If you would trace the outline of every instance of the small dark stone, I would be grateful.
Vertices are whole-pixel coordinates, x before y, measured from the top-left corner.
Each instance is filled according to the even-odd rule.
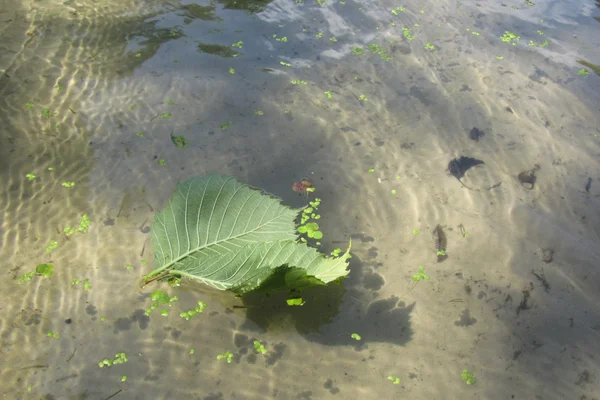
[[[65,321],[66,324],[70,324],[72,323],[72,319],[71,318],[67,318]]]

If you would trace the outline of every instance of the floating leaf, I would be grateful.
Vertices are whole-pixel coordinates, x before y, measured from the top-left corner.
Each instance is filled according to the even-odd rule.
[[[279,269],[285,271],[286,287],[293,288],[306,285],[308,281],[324,284],[348,275],[349,248],[340,258],[326,257],[313,248],[298,242],[295,221],[300,211],[281,204],[279,199],[237,181],[231,177],[210,175],[202,178],[193,178],[178,185],[167,206],[156,214],[152,229],[152,245],[155,255],[155,270],[145,277],[146,283],[164,276],[177,275],[193,279],[220,290],[228,290],[241,294],[256,289]],[[322,235],[316,223],[310,223],[312,238],[319,239]]]

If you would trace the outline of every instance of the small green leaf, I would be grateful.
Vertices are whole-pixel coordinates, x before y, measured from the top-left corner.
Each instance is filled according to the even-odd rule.
[[[32,173],[28,173],[26,176],[26,177],[29,181],[33,181],[36,177],[36,175]]]
[[[356,340],[359,341],[361,340],[361,336],[356,333],[352,333],[351,335],[351,339],[352,338]]]
[[[171,134],[171,139],[173,144],[177,147],[183,148],[187,147],[187,142],[184,136],[175,136]]]
[[[297,297],[299,298],[295,298],[287,299],[287,302],[288,306],[301,306],[305,304],[305,303],[301,297]]]
[[[51,264],[40,264],[36,266],[36,274],[44,276],[49,277],[52,275],[53,271],[53,265]]]

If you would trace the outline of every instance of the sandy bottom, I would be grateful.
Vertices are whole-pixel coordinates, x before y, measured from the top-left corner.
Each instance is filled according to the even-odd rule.
[[[406,2],[341,2],[203,3],[199,5],[128,1],[12,2],[0,1],[0,261],[0,392],[5,399],[528,399],[599,399],[600,387],[600,77],[576,60],[599,64],[600,28],[590,1],[491,4],[468,1]],[[290,187],[305,176],[313,181],[321,206],[322,251],[353,243],[349,277],[342,284],[306,291],[304,307],[287,307],[284,296],[238,298],[189,282],[175,289],[162,282],[140,288],[140,278],[155,266],[149,236],[154,214],[166,204],[178,181],[211,173],[229,175],[281,197],[284,203],[299,208],[307,202]],[[149,295],[158,288],[180,297],[168,316],[143,314],[151,303]],[[53,275],[18,283],[19,278],[45,262],[54,265]],[[178,315],[202,300],[207,310],[187,322]],[[87,233],[63,234],[65,227],[77,227],[84,214],[92,221]],[[98,362],[125,352],[128,362],[99,369]],[[170,135],[185,136],[187,148],[174,147]],[[254,351],[254,339],[266,345],[267,355]],[[468,170],[460,156],[482,161]],[[460,377],[464,369],[476,378],[471,386]],[[228,350],[233,354],[230,365],[216,356]],[[428,278],[413,284],[421,265]]]

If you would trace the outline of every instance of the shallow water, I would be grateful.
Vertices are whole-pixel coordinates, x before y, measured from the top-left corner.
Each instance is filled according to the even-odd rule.
[[[242,399],[405,399],[590,399],[600,393],[600,183],[600,68],[600,9],[592,0],[494,3],[463,1],[414,2],[274,2],[55,1],[0,1],[0,189],[0,257],[4,278],[0,282],[0,392],[6,399]],[[140,289],[140,278],[154,267],[149,232],[155,212],[165,206],[178,181],[214,172],[229,175],[281,197],[285,203],[298,208],[307,202],[291,190],[292,183],[308,176],[320,197],[325,253],[352,240],[351,273],[342,284],[308,291],[304,307],[287,307],[284,296],[239,298],[188,282],[175,289],[156,283]],[[145,315],[151,292],[160,288],[180,297],[169,316]],[[457,181],[448,171],[449,161],[464,155],[484,161]],[[18,284],[17,279],[43,262],[54,264],[54,274]],[[446,234],[448,258],[438,263],[433,232],[438,224]],[[77,225],[84,213],[92,220],[88,232],[64,236],[63,228]],[[194,307],[199,299],[209,304],[204,313],[186,322],[177,314]],[[129,362],[100,369],[97,362],[125,351]],[[535,186],[519,183],[518,174],[535,169]],[[430,277],[413,287],[412,277],[421,265]],[[460,377],[465,368],[473,373],[477,383],[468,386]],[[187,138],[187,148],[174,147],[170,134]],[[231,365],[215,357],[226,350],[235,354]],[[500,40],[507,30],[521,37],[511,44]],[[255,353],[252,340],[266,344],[267,355]],[[469,137],[473,127],[484,132],[477,142]],[[398,385],[387,379],[388,375],[401,378]],[[45,251],[53,239],[59,246]]]

